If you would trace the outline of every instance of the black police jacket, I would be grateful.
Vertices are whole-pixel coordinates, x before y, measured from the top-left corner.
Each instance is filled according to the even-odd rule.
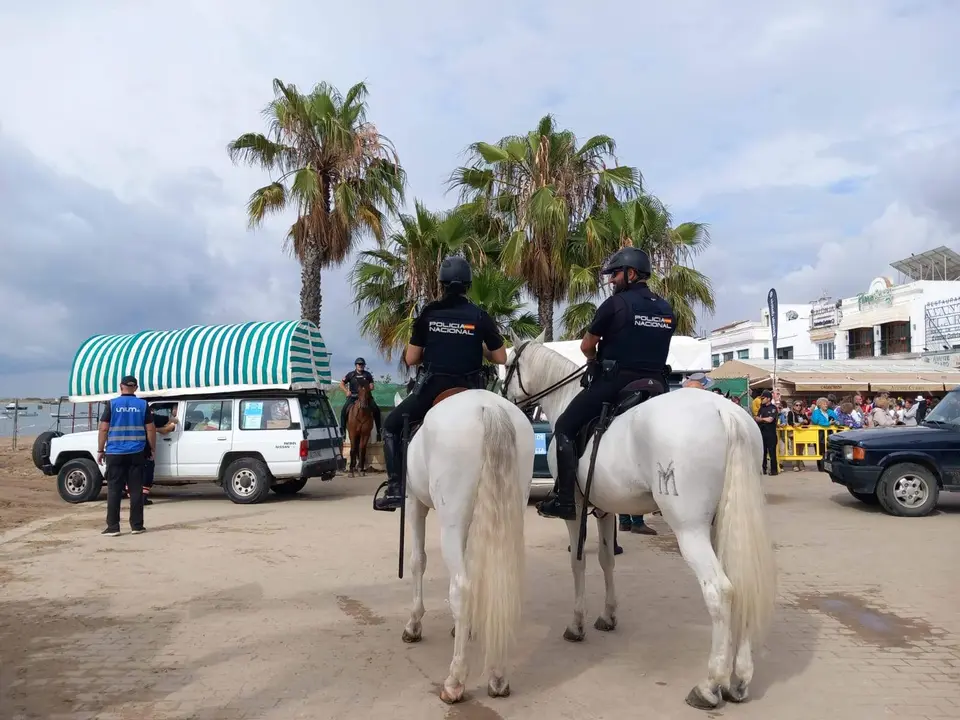
[[[675,318],[671,307],[668,302],[643,285],[636,285],[614,295],[608,301],[614,304],[614,317],[607,332],[602,335],[598,350],[598,359],[602,361],[616,361],[618,369],[661,376],[667,363],[671,339],[675,329]]]

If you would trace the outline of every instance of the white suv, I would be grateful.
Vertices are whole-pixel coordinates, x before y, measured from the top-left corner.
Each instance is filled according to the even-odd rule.
[[[157,435],[155,462],[155,484],[162,486],[208,482],[219,484],[234,503],[249,504],[264,501],[270,490],[283,495],[298,493],[313,476],[329,481],[345,464],[337,421],[325,394],[317,391],[285,391],[281,390],[164,398],[148,401],[160,427],[170,416],[179,419],[173,432]],[[80,503],[97,499],[104,483],[101,467],[97,463],[97,430],[62,435],[57,432],[44,433],[34,442],[33,461],[46,475],[57,475],[59,495],[67,502]]]

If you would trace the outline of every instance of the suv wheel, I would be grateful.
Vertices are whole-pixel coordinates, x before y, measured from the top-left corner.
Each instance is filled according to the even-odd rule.
[[[62,499],[69,503],[76,504],[95,500],[99,495],[103,485],[103,477],[96,462],[86,457],[67,461],[59,471],[57,483],[58,492]]]
[[[939,492],[936,478],[926,467],[912,463],[901,463],[888,468],[881,476],[877,489],[877,497],[884,510],[893,515],[905,517],[919,517],[927,515],[934,510],[937,504]]]
[[[63,435],[63,433],[56,431],[47,431],[42,433],[36,438],[32,447],[32,460],[35,466],[39,470],[43,470],[45,465],[49,465],[50,457],[50,447],[52,439]]]
[[[255,458],[241,458],[229,464],[224,474],[223,483],[224,491],[231,501],[238,504],[255,504],[264,500],[270,491],[270,476],[268,468],[264,462]]]

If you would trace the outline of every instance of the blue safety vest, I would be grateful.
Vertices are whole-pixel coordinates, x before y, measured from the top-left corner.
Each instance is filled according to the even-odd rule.
[[[123,395],[110,401],[110,422],[105,449],[105,454],[128,454],[142,452],[146,449],[146,439],[145,421],[147,410],[147,402],[132,395]]]

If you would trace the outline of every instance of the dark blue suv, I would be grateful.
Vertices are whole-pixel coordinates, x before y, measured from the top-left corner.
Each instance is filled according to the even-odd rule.
[[[939,492],[944,491],[960,492],[960,388],[950,392],[927,416],[919,426],[863,429],[846,431],[829,436],[823,467],[833,482],[845,486],[852,496],[866,503],[878,504],[889,514],[908,517],[926,516],[936,508]]]

